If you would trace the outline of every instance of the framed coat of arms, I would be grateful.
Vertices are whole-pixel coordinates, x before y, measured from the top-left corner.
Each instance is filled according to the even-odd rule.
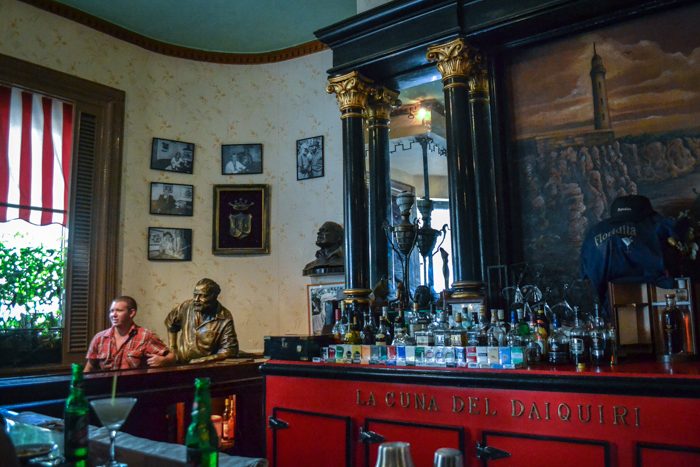
[[[238,255],[269,254],[269,225],[270,221],[269,212],[269,186],[265,184],[255,184],[251,185],[214,185],[214,209],[212,253],[216,255]]]

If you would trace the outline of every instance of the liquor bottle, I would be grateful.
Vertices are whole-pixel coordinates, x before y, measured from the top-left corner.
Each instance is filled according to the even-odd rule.
[[[72,375],[70,392],[65,402],[64,419],[64,455],[67,461],[77,467],[86,467],[88,464],[88,423],[89,407],[88,402],[85,396],[83,385],[83,368],[80,364],[72,363]]]
[[[466,330],[468,331],[472,326],[472,321],[467,305],[462,305],[462,308],[460,313],[457,314],[461,314],[462,322],[462,327]]]
[[[335,308],[335,322],[332,331],[335,343],[339,344],[343,342],[343,338],[347,330],[347,326],[345,317],[341,316],[340,308]]]
[[[544,315],[544,310],[539,307],[535,314],[534,319],[534,325],[535,339],[539,346],[540,346],[543,359],[545,358],[548,352],[548,347],[547,343],[548,339],[548,322]]]
[[[462,326],[462,315],[460,312],[456,312],[454,318],[454,325],[449,329],[450,341],[450,345],[454,347],[464,347],[467,343],[467,333],[466,329]]]
[[[379,324],[376,331],[375,336],[375,345],[388,345],[392,341],[391,336],[391,328],[388,317],[388,307],[382,307],[382,314],[379,320]]]
[[[361,332],[361,343],[364,345],[374,345],[375,343],[376,328],[375,328],[371,314],[369,310],[365,312],[364,319],[364,326]]]
[[[218,466],[218,439],[215,428],[211,420],[210,378],[195,378],[195,393],[192,411],[192,420],[187,430],[185,440],[185,445],[187,449],[187,466],[215,467]]]
[[[574,323],[569,333],[569,342],[570,358],[573,364],[578,367],[578,365],[587,363],[589,359],[589,336],[580,319],[578,306],[574,306]]]
[[[603,321],[599,314],[599,309],[598,304],[594,304],[594,316],[589,333],[590,339],[590,357],[592,365],[600,365],[609,363],[610,359],[610,353],[609,334]]]
[[[225,400],[225,406],[224,411],[222,415],[222,426],[223,424],[222,433],[222,437],[223,441],[230,441],[232,437],[231,428],[231,414],[230,399],[227,397]]]
[[[357,323],[357,316],[352,316],[352,322],[349,327],[344,337],[343,343],[353,345],[361,344],[362,340],[360,334],[359,327]]]
[[[449,327],[444,310],[438,310],[435,314],[433,322],[429,324],[428,329],[429,335],[432,335],[433,346],[450,346],[450,336]]]
[[[663,349],[665,356],[671,356],[679,353],[684,350],[684,345],[685,329],[682,311],[677,307],[675,294],[665,294],[666,305],[662,313],[662,318],[661,322],[664,342]]]
[[[551,330],[551,332],[548,338],[548,362],[554,365],[566,363],[569,361],[569,339],[560,327],[557,316],[553,315]]]
[[[484,346],[488,345],[488,338],[489,322],[487,318],[485,306],[481,305],[478,314],[478,323],[477,327],[478,339],[479,345]]]
[[[499,309],[497,310],[498,318],[498,323],[504,331],[504,332],[507,336],[510,330],[510,325],[505,319],[505,310],[503,309]]]
[[[516,311],[518,318],[518,324],[517,326],[518,330],[518,334],[524,339],[530,336],[530,328],[525,318],[525,312],[529,310],[529,307],[526,303],[525,308],[520,308]]]
[[[514,310],[512,310],[510,319],[511,319],[510,331],[508,332],[506,340],[509,347],[522,347],[524,342],[523,338],[519,332],[518,325],[517,312]]]
[[[488,329],[487,336],[487,346],[498,346],[505,345],[506,339],[505,332],[498,323],[498,315],[496,310],[492,310],[491,315],[491,323]]]

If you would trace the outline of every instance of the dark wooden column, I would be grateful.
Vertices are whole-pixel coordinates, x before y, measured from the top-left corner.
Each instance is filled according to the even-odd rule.
[[[450,213],[450,223],[452,231],[452,261],[454,274],[453,297],[458,298],[478,297],[482,295],[481,249],[479,242],[479,206],[476,179],[475,159],[473,152],[468,104],[469,77],[472,69],[475,52],[461,37],[447,43],[429,47],[427,57],[428,61],[434,61],[442,76],[445,104],[447,147],[447,164]]]
[[[391,196],[389,145],[389,123],[392,106],[398,105],[398,93],[383,87],[378,87],[373,89],[368,102],[367,110],[369,178],[369,194],[368,199],[369,221],[369,284],[372,288],[383,278],[389,278],[388,264],[389,246],[383,227],[385,222],[389,222]]]
[[[357,301],[365,306],[369,301],[369,263],[367,197],[365,181],[363,120],[371,82],[354,70],[347,74],[330,78],[326,89],[328,93],[335,93],[341,113],[343,138],[343,186],[344,206],[345,290],[346,302]]]
[[[503,204],[497,189],[495,163],[491,122],[489,74],[485,57],[481,53],[477,53],[474,58],[474,64],[469,81],[469,109],[471,118],[470,127],[472,142],[472,149],[475,161],[479,222],[480,265],[482,274],[486,275],[488,266],[502,264],[499,234],[499,220],[502,216],[498,209],[499,204]]]

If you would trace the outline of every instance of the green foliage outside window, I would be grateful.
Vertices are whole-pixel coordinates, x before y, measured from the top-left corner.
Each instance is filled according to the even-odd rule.
[[[38,329],[48,332],[52,328],[61,327],[64,287],[65,259],[65,249],[46,248],[42,246],[22,247],[9,247],[0,241],[0,330],[25,329]]]

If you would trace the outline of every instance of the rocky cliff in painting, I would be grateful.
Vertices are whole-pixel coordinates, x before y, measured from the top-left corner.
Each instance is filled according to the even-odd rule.
[[[694,180],[700,180],[700,135],[677,135],[653,138],[646,136],[614,138],[611,133],[593,133],[577,138],[576,144],[562,144],[562,139],[540,138],[520,141],[517,153],[521,155],[519,171],[520,176],[522,224],[526,262],[543,264],[549,273],[574,277],[578,277],[578,251],[588,228],[608,216],[609,206],[616,197],[629,194],[644,194],[650,198],[656,210],[665,215],[674,216],[693,202],[692,191]]]

